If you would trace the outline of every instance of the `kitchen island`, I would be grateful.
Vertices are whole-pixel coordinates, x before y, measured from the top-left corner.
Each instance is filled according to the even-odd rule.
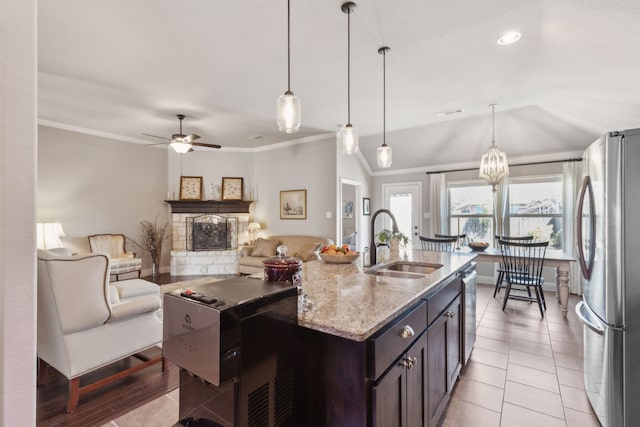
[[[441,267],[428,274],[417,276],[405,273],[367,274],[368,269],[356,264],[326,264],[322,260],[305,263],[302,276],[302,289],[298,305],[299,339],[296,372],[296,409],[298,424],[312,426],[406,425],[435,426],[447,404],[451,390],[457,379],[464,359],[464,293],[462,272],[472,264],[475,254],[413,251],[400,261]],[[385,265],[376,265],[376,270],[386,270]]]

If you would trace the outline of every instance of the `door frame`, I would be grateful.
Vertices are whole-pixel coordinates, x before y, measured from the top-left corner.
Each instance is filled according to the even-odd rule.
[[[381,184],[382,204],[383,208],[389,209],[389,193],[395,189],[406,189],[413,194],[415,193],[416,195],[412,208],[412,225],[413,229],[411,233],[412,249],[420,249],[419,235],[422,235],[422,219],[423,205],[422,201],[423,195],[423,181],[406,181],[408,182],[386,183]],[[387,218],[385,216],[385,227],[390,228]]]
[[[343,234],[342,219],[342,188],[343,184],[352,185],[355,187],[355,197],[353,209],[356,237],[356,245],[358,250],[362,250],[362,244],[360,228],[360,223],[362,218],[361,193],[361,182],[352,179],[340,177],[338,181],[337,190],[336,224],[336,244],[341,246]]]

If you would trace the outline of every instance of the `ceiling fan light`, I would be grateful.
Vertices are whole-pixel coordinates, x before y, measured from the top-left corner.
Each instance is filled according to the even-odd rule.
[[[169,145],[175,151],[180,154],[184,154],[190,151],[192,148],[191,144],[180,142],[173,142]]]
[[[350,124],[347,124],[338,132],[337,137],[338,143],[340,144],[342,153],[350,155],[356,153],[358,150],[358,133],[356,129]]]
[[[279,131],[287,133],[293,133],[298,131],[301,124],[301,99],[294,95],[292,91],[288,91],[278,97],[277,104],[277,122],[279,129]]]
[[[383,168],[389,168],[392,163],[392,150],[390,146],[384,144],[377,148],[377,163],[378,167]]]

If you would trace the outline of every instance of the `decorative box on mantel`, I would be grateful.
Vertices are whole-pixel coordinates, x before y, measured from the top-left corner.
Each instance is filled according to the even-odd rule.
[[[165,200],[171,207],[173,228],[170,272],[171,276],[193,275],[237,274],[238,269],[238,262],[240,258],[241,250],[237,249],[202,251],[196,251],[188,250],[186,227],[188,218],[192,218],[204,214],[215,214],[225,217],[237,218],[237,240],[239,244],[244,244],[249,241],[248,225],[249,221],[249,209],[252,201],[227,201]]]

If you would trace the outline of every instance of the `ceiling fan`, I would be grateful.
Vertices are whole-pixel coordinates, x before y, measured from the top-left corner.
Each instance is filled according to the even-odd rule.
[[[200,142],[194,142],[200,138],[200,136],[196,134],[190,134],[186,135],[182,133],[182,122],[186,116],[183,114],[177,114],[180,124],[180,128],[179,133],[171,135],[171,138],[169,138],[143,133],[143,135],[170,141],[168,143],[177,153],[183,154],[194,150],[191,146],[197,146],[220,149],[222,145],[215,144],[211,144]],[[157,144],[147,144],[150,145],[159,145]]]

